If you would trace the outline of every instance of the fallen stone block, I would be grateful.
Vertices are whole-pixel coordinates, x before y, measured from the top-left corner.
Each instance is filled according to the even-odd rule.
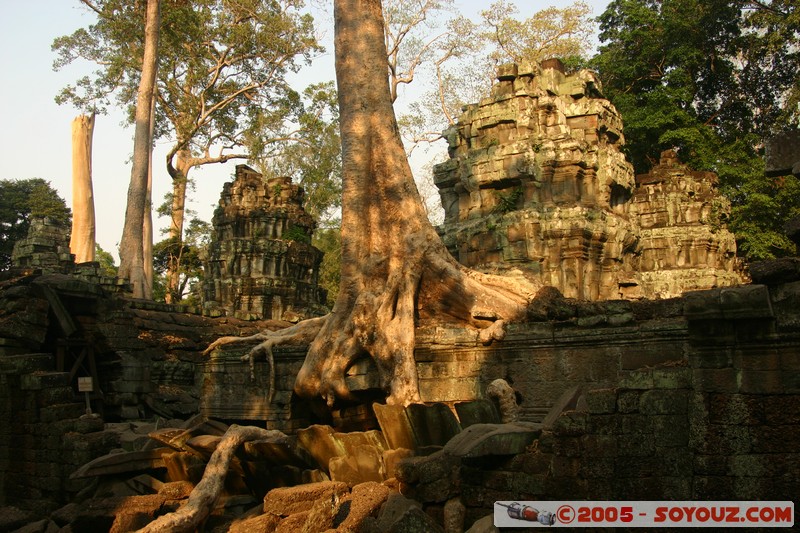
[[[500,531],[494,524],[494,515],[488,515],[473,523],[473,525],[464,533],[500,533]]]
[[[288,516],[305,511],[309,511],[317,499],[330,498],[335,495],[345,494],[350,490],[345,482],[327,481],[290,487],[285,487],[274,489],[268,492],[264,499],[264,512],[282,516]]]
[[[495,405],[491,400],[485,399],[471,400],[473,401],[457,402],[454,406],[459,419],[462,429],[478,423],[501,423],[500,416]]]
[[[428,446],[444,446],[447,442],[461,431],[461,426],[453,413],[448,406],[442,403],[427,404],[417,403],[406,406],[406,410],[413,433],[415,442],[417,448]]]
[[[382,451],[373,446],[364,445],[356,447],[349,455],[331,458],[329,468],[331,479],[335,481],[342,481],[351,486],[370,481],[375,482],[380,482],[386,479],[386,470],[383,462]]]
[[[404,448],[409,449],[415,449],[416,445],[414,437],[414,433],[409,419],[405,409],[401,406],[395,405],[389,405],[374,403],[373,408],[383,435],[390,449]]]
[[[165,465],[162,455],[171,451],[169,448],[157,448],[152,450],[108,454],[97,458],[82,466],[71,475],[69,479],[76,479],[96,476],[137,472],[155,468],[163,468]]]
[[[398,493],[392,493],[381,508],[377,520],[365,522],[363,530],[367,533],[443,533],[442,527],[423,511],[419,503]]]
[[[348,501],[348,512],[346,517],[340,524],[336,524],[339,531],[361,531],[363,522],[367,518],[376,515],[378,511],[391,494],[391,490],[383,484],[372,482],[367,482],[355,486]]]
[[[513,455],[521,453],[541,434],[541,426],[533,423],[509,423],[507,424],[474,424],[463,431],[448,442],[445,446],[443,452],[456,457],[479,457],[495,455]]]
[[[240,520],[234,521],[228,530],[228,533],[247,533],[273,531],[276,529],[281,520],[279,516],[271,514],[263,514],[258,516]]]

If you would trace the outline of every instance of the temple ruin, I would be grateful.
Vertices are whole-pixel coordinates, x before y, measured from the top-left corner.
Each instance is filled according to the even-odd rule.
[[[318,284],[318,273],[323,253],[311,245],[311,238],[315,225],[314,219],[303,210],[304,191],[288,177],[265,178],[247,165],[237,165],[234,181],[225,184],[212,221],[213,229],[208,257],[205,263],[204,294],[204,309],[207,314],[218,315],[224,313],[246,319],[299,319],[324,314],[325,291]]]
[[[0,277],[0,531],[134,531],[182,507],[229,435],[246,423],[260,436],[237,451],[222,494],[203,526],[206,531],[320,531],[489,533],[498,501],[614,500],[741,501],[788,502],[800,491],[800,357],[800,258],[750,264],[751,283],[740,283],[733,238],[723,227],[728,204],[715,193],[716,176],[688,169],[668,150],[649,174],[634,177],[619,150],[623,137],[619,118],[589,73],[565,76],[554,63],[543,67],[504,67],[492,97],[471,108],[449,135],[453,158],[436,169],[448,217],[442,231],[448,245],[464,263],[499,270],[517,269],[551,283],[529,303],[524,321],[508,325],[503,341],[485,345],[471,332],[447,323],[419,323],[415,351],[422,403],[388,406],[372,362],[360,358],[347,369],[346,380],[356,399],[332,405],[297,398],[293,380],[306,355],[306,346],[278,346],[267,361],[247,359],[248,344],[226,345],[204,356],[203,349],[217,337],[285,327],[322,301],[315,284],[318,253],[306,242],[314,226],[301,209],[302,191],[285,179],[266,180],[247,166],[238,166],[235,180],[225,186],[217,212],[204,309],[127,298],[125,283],[98,275],[95,263],[74,264],[66,246],[66,229],[45,221],[36,222],[15,252],[16,267]],[[782,505],[779,521],[797,523],[798,511]],[[92,392],[79,392],[79,378],[93,380]]]
[[[589,70],[567,75],[558,60],[543,63],[501,66],[490,96],[465,109],[457,124],[445,132],[451,159],[435,167],[434,176],[445,211],[445,220],[439,231],[452,254],[469,267],[493,270],[517,269],[561,291],[565,296],[590,300],[675,297],[687,290],[732,286],[746,280],[737,261],[734,236],[724,227],[730,204],[716,192],[716,175],[692,171],[679,163],[674,152],[666,151],[649,175],[635,176],[621,149],[624,142],[621,117],[611,103],[602,97],[600,83]]]

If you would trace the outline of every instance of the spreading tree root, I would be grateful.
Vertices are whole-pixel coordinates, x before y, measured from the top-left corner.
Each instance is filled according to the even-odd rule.
[[[390,393],[386,402],[404,405],[419,401],[419,387],[414,354],[416,325],[422,310],[432,316],[447,316],[450,320],[476,329],[476,341],[485,344],[504,338],[506,321],[522,318],[528,302],[538,288],[527,282],[477,273],[464,268],[455,261],[434,234],[420,232],[407,236],[402,251],[386,258],[384,263],[365,266],[364,271],[371,274],[359,277],[358,283],[341,289],[352,293],[345,296],[346,305],[341,305],[341,295],[336,308],[311,345],[306,360],[298,375],[295,391],[303,397],[321,396],[330,406],[336,398],[353,398],[345,381],[346,371],[356,360],[367,355],[374,358],[383,387]]]
[[[302,397],[322,397],[331,407],[337,399],[351,400],[355,398],[346,383],[346,371],[358,359],[369,356],[375,361],[382,387],[388,392],[387,403],[406,405],[419,401],[419,386],[414,354],[416,325],[421,315],[468,326],[476,331],[476,343],[486,345],[504,338],[506,323],[523,317],[528,302],[540,287],[524,279],[484,274],[465,268],[453,259],[435,234],[421,232],[407,235],[401,251],[359,267],[360,272],[340,288],[340,296],[332,313],[324,317],[306,320],[283,330],[259,333],[248,337],[222,337],[205,349],[206,354],[220,346],[233,343],[263,341],[241,358],[248,361],[254,378],[254,359],[264,353],[270,365],[270,389],[267,401],[273,400],[275,375],[272,347],[279,345],[309,345],[309,351],[295,382],[295,392]]]
[[[207,355],[219,347],[231,344],[248,343],[255,341],[262,341],[240,359],[249,362],[251,380],[255,381],[255,359],[263,354],[266,358],[269,366],[269,389],[267,393],[267,402],[271,404],[275,391],[275,366],[272,348],[281,345],[291,345],[295,346],[311,344],[330,315],[302,321],[290,327],[275,331],[267,331],[244,337],[228,336],[222,337],[213,342],[204,350],[203,354]]]
[[[162,516],[135,533],[180,533],[196,531],[214,509],[224,486],[224,482],[231,462],[237,449],[245,442],[272,438],[283,433],[275,430],[267,430],[255,427],[232,425],[228,429],[208,462],[202,479],[192,491],[185,505],[174,512]]]

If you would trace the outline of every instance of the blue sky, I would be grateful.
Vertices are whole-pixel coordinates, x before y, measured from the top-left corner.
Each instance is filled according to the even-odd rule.
[[[3,16],[0,20],[0,117],[0,179],[23,179],[37,177],[48,180],[71,205],[71,122],[78,112],[69,105],[57,106],[53,98],[61,88],[93,70],[90,65],[72,66],[55,73],[52,68],[55,57],[50,48],[55,37],[68,34],[93,22],[93,16],[76,0],[37,0],[26,2],[4,0],[0,4],[3,8]],[[130,174],[130,158],[132,150],[132,129],[124,126],[122,113],[114,112],[96,118],[93,149],[93,181],[97,222],[97,242],[116,257],[124,219],[125,201]],[[197,211],[200,218],[209,221],[223,184],[230,179],[236,162],[192,170],[197,189],[189,207]],[[155,181],[154,188],[154,204],[160,203],[170,184],[163,162],[169,141],[159,141],[154,156]],[[319,81],[333,78],[332,50],[328,50],[302,78],[303,86],[318,76]],[[550,5],[564,6],[572,2],[560,0],[552,2],[516,2],[525,17]],[[466,14],[476,13],[490,4],[490,0],[462,0],[457,3]],[[595,16],[600,14],[608,0],[588,1],[593,8]],[[330,19],[321,17],[320,24],[331,24]],[[332,28],[322,28],[326,35],[332,35]],[[155,224],[162,227],[167,220],[159,219]]]

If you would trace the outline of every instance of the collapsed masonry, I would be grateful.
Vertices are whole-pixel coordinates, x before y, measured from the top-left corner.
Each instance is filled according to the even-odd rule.
[[[315,222],[303,209],[304,190],[286,177],[264,179],[263,175],[245,165],[237,165],[234,181],[225,184],[212,222],[213,228],[208,260],[205,265],[204,296],[204,308],[211,316],[225,314],[245,319],[283,319],[294,320],[324,314],[325,291],[318,286],[318,275],[322,252],[310,244]]]
[[[601,95],[600,82],[587,70],[565,76],[562,64],[553,59],[540,65],[504,65],[500,70],[490,96],[465,109],[457,124],[445,132],[451,159],[435,167],[434,174],[445,211],[445,220],[440,230],[448,249],[464,264],[473,268],[520,269],[545,284],[558,288],[565,296],[591,300],[626,298],[666,298],[678,296],[685,291],[735,285],[745,281],[737,262],[734,236],[723,225],[730,206],[716,191],[717,178],[713,173],[692,171],[678,161],[674,151],[664,152],[658,165],[647,175],[635,176],[621,149],[624,143],[622,119],[612,104]]]

